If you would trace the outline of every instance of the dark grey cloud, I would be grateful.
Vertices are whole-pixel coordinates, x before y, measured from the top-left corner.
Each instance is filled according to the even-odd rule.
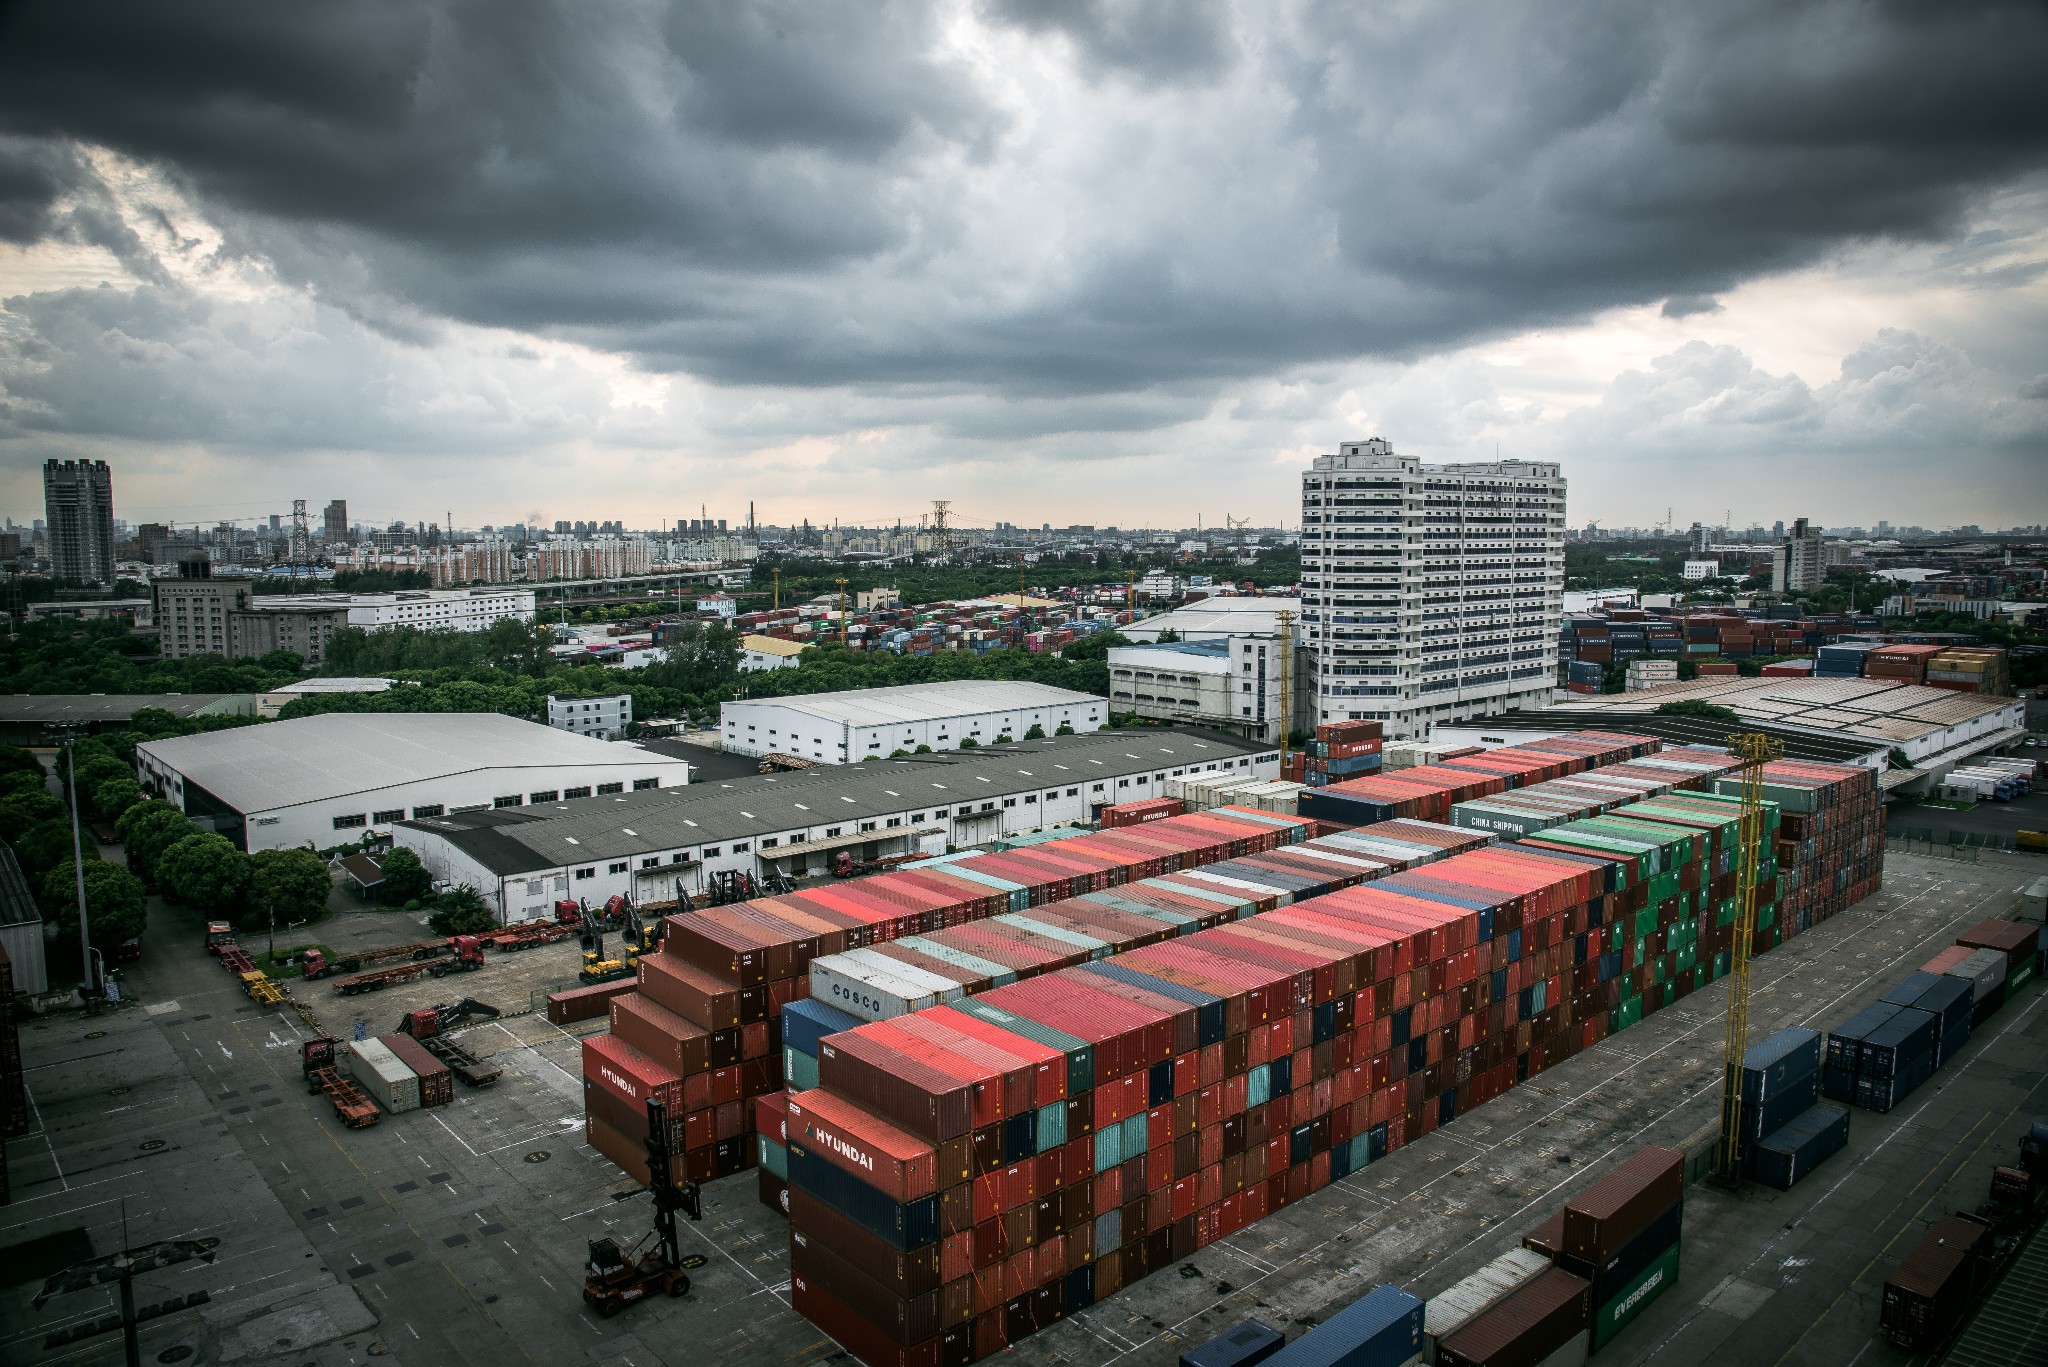
[[[1679,319],[1722,312],[1724,308],[1717,298],[1711,295],[1678,295],[1666,299],[1660,311],[1660,316],[1671,319]]]
[[[0,33],[0,234],[86,233],[51,207],[92,188],[78,147],[100,145],[163,171],[241,253],[402,344],[429,345],[445,322],[512,328],[623,353],[649,368],[769,386],[973,386],[1011,402],[1089,393],[1182,395],[1193,412],[1217,383],[1357,357],[1409,359],[1475,340],[1661,300],[1674,317],[1758,275],[1799,266],[1870,238],[1944,240],[1985,194],[2043,166],[2048,138],[2048,10],[2034,3],[1878,4],[1841,0],[1496,5],[1480,23],[1462,6],[1188,4],[1165,0],[986,0],[993,53],[955,46],[963,12],[933,3],[566,6],[535,0],[387,0],[312,7],[84,0],[11,8]],[[53,301],[34,326],[63,330]],[[1102,411],[1150,412],[1150,399]]]

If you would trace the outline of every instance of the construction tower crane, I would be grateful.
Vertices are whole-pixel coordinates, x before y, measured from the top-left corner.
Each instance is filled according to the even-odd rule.
[[[1725,1024],[1724,1071],[1720,1142],[1717,1153],[1717,1176],[1731,1186],[1741,1178],[1742,1068],[1746,1054],[1751,983],[1750,970],[1760,877],[1765,860],[1767,831],[1763,794],[1765,765],[1783,756],[1783,744],[1761,733],[1744,733],[1728,736],[1730,753],[1742,761],[1737,900],[1732,939]]]

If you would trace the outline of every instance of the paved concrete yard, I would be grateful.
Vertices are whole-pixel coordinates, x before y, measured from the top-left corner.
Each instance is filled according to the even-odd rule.
[[[615,1168],[581,1143],[577,1037],[528,1015],[465,1031],[462,1042],[507,1068],[502,1084],[435,1112],[388,1116],[374,1129],[349,1133],[297,1081],[298,1017],[250,1007],[198,945],[197,918],[175,910],[156,916],[147,961],[128,977],[147,1005],[98,1022],[66,1017],[24,1033],[43,1130],[13,1145],[16,1204],[0,1212],[0,1250],[66,1228],[87,1227],[97,1252],[113,1247],[120,1194],[139,1237],[220,1233],[221,1265],[159,1275],[142,1301],[204,1285],[217,1304],[146,1328],[145,1354],[189,1343],[192,1362],[263,1361],[237,1301],[323,1295],[292,1343],[332,1330],[311,1352],[267,1344],[278,1364],[395,1359],[424,1364],[805,1364],[833,1357],[837,1348],[787,1309],[785,1225],[756,1201],[751,1175],[708,1187],[704,1223],[684,1226],[684,1246],[705,1256],[693,1293],[599,1322],[576,1297],[587,1237],[645,1230],[648,1204]],[[1248,1314],[1296,1332],[1382,1280],[1431,1296],[1488,1260],[1642,1142],[1678,1142],[1714,1119],[1723,993],[1709,988],[1343,1182],[1022,1343],[1011,1362],[1154,1367]],[[1689,1190],[1683,1275],[1600,1359],[1618,1363],[1877,1361],[1874,1291],[1910,1238],[1945,1207],[1973,1207],[2028,1116],[2048,1113],[2039,1060],[2048,1025],[2040,988],[2027,988],[1947,1070],[1890,1117],[1854,1113],[1851,1147],[1795,1192]],[[1755,1031],[1840,1021],[1951,939],[1956,928],[2007,908],[2010,889],[2048,862],[1988,854],[1976,865],[1895,854],[1880,895],[1756,962]],[[104,1295],[32,1312],[27,1284],[0,1289],[5,1361],[117,1362],[118,1334],[42,1354],[49,1325],[102,1313]],[[381,1032],[405,1005],[390,992],[367,998]],[[477,974],[441,981],[439,999],[477,992]],[[327,1021],[335,1008],[317,983],[306,991]]]

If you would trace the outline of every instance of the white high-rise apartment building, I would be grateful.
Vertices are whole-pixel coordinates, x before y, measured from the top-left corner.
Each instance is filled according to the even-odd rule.
[[[1302,623],[1315,668],[1316,720],[1382,719],[1389,739],[1425,739],[1433,725],[1547,704],[1555,686],[1564,581],[1565,480],[1558,465],[1516,461],[1433,466],[1395,454],[1384,439],[1342,443],[1337,454],[1318,456],[1303,475],[1302,550]]]

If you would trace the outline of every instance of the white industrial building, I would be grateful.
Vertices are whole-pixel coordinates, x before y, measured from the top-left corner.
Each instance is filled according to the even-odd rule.
[[[742,672],[756,672],[797,666],[806,645],[796,641],[756,634],[747,634],[742,639],[739,667]]]
[[[288,847],[334,848],[407,820],[467,811],[496,810],[685,785],[691,776],[688,763],[628,745],[615,745],[498,714],[340,713],[146,742],[136,748],[138,780],[149,795],[165,797],[201,824],[226,835],[247,851]]]
[[[1435,466],[1395,454],[1384,439],[1344,443],[1336,454],[1317,456],[1303,476],[1302,605],[1305,646],[1315,659],[1318,721],[1380,719],[1389,739],[1426,739],[1433,726],[1548,703],[1556,673],[1563,600],[1563,549],[1566,483],[1557,464],[1512,461]]]
[[[933,751],[952,750],[971,737],[979,746],[993,743],[1003,735],[1019,741],[1036,725],[1049,737],[1064,725],[1076,733],[1094,732],[1107,720],[1108,700],[1093,695],[1030,682],[962,680],[843,692],[728,702],[721,706],[722,749],[740,755],[786,754],[826,764],[854,763],[927,746]]]
[[[349,625],[368,630],[397,626],[479,632],[506,618],[531,623],[535,617],[535,591],[500,587],[409,591],[384,594],[349,595]]]
[[[1255,742],[1209,733],[1160,728],[1057,737],[1005,747],[730,779],[539,808],[474,810],[405,822],[394,829],[395,843],[415,851],[436,878],[476,887],[507,923],[545,918],[558,898],[598,903],[621,893],[640,903],[671,901],[679,889],[696,896],[723,873],[806,875],[823,871],[838,850],[866,859],[984,845],[1006,836],[1095,820],[1104,806],[1166,795],[1169,781],[1201,775],[1277,778],[1279,753]]]
[[[603,740],[621,739],[633,719],[632,695],[623,694],[590,698],[562,698],[550,695],[547,701],[548,726]]]
[[[1298,651],[1283,664],[1279,636],[1236,635],[1224,637],[1112,647],[1108,653],[1111,710],[1150,719],[1209,727],[1278,745],[1283,724],[1297,732],[1312,715],[1311,663]]]

